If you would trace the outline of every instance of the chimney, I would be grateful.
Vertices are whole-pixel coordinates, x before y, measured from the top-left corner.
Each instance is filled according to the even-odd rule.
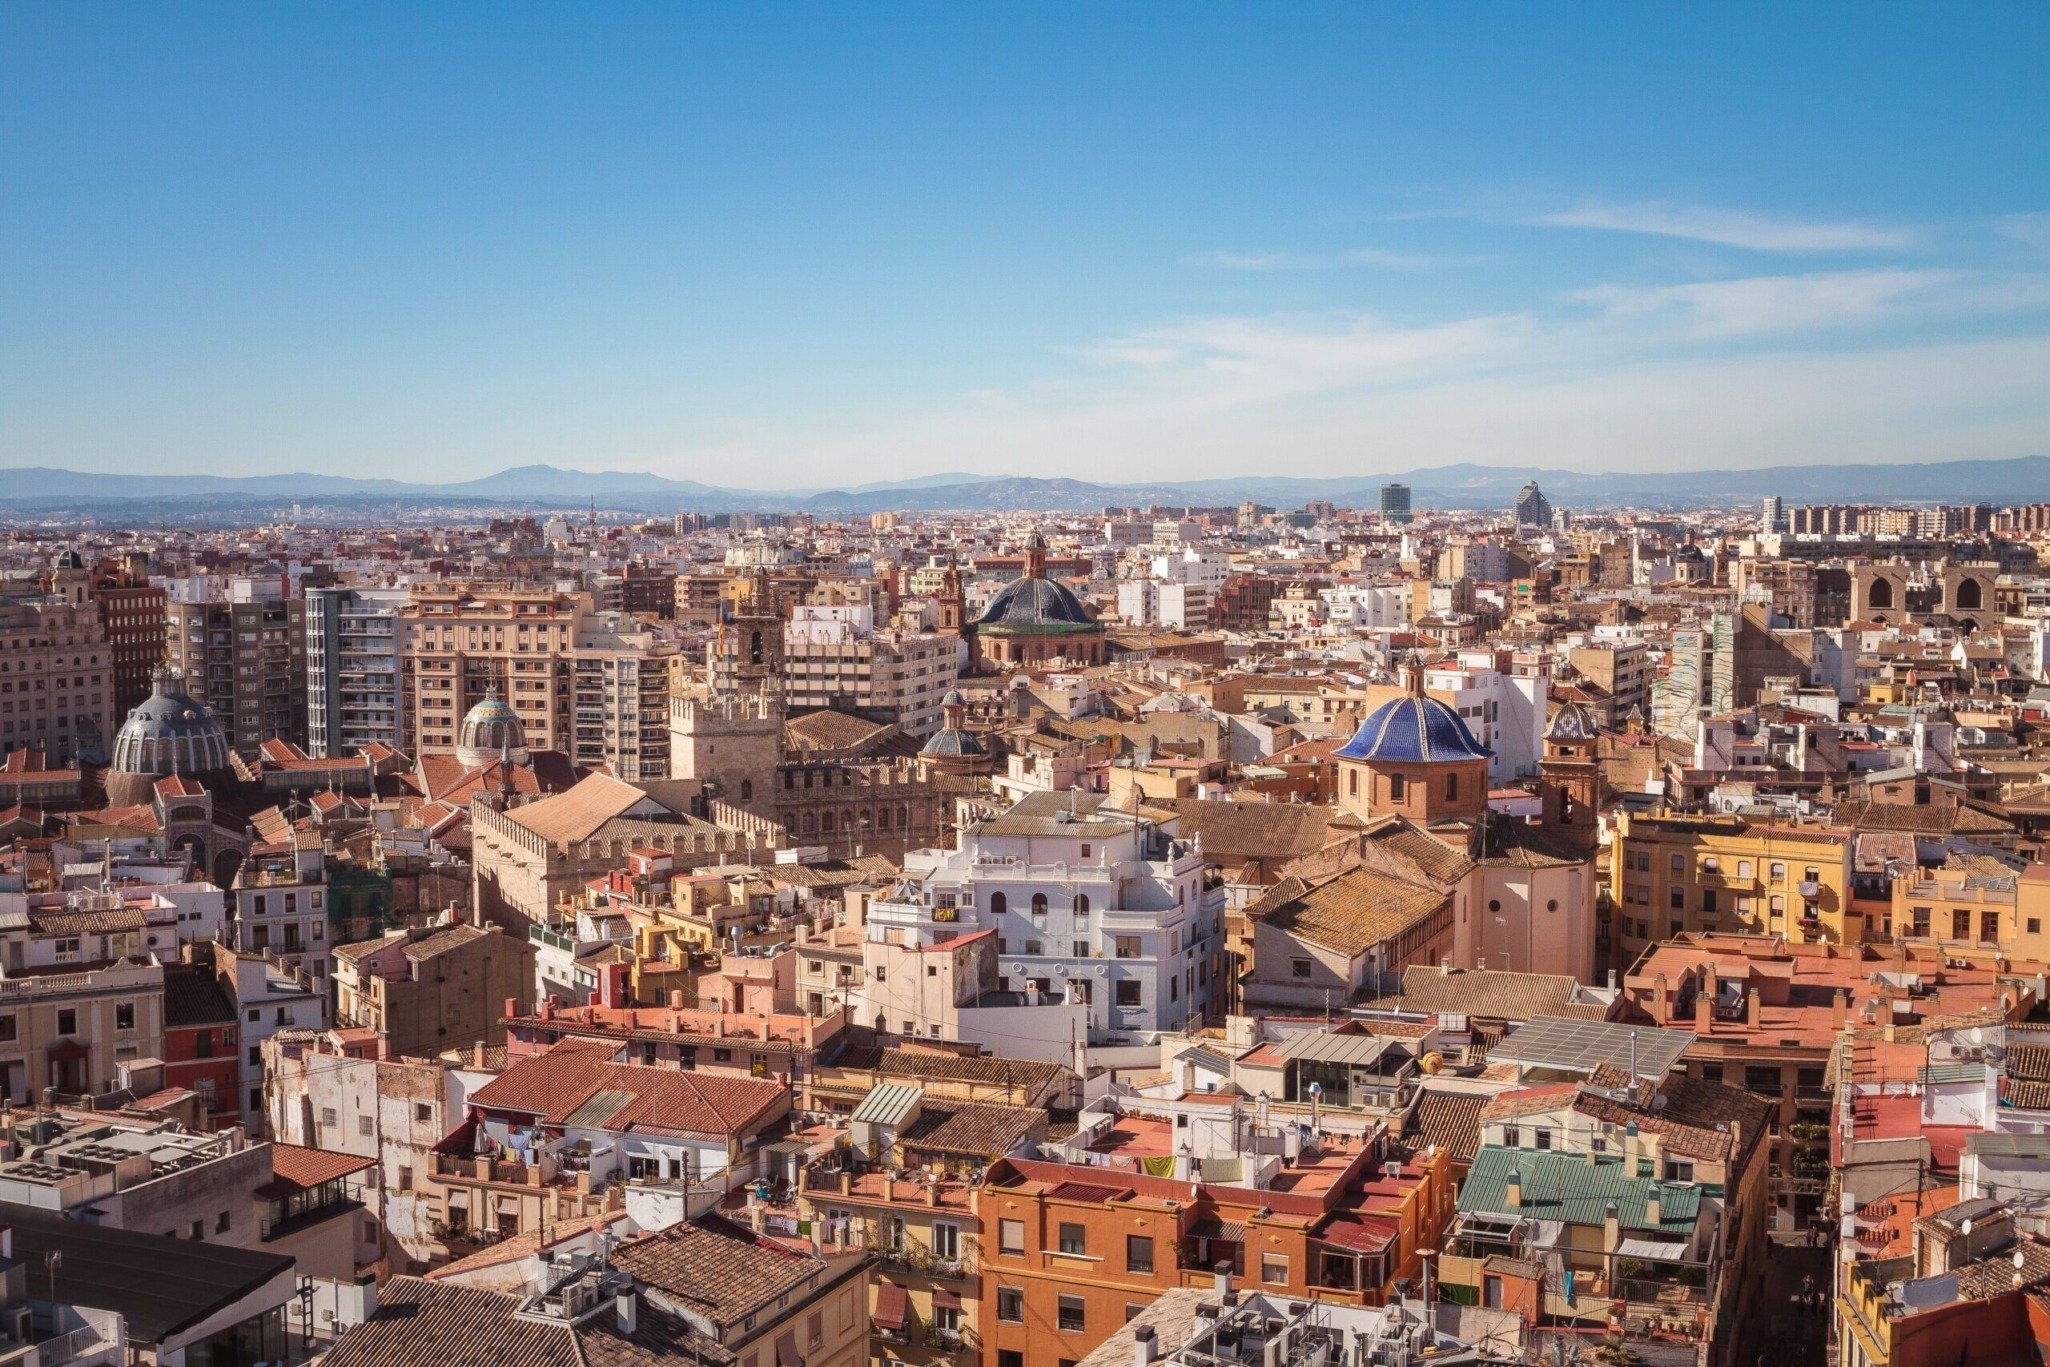
[[[1710,1035],[1713,1030],[1713,1017],[1715,980],[1712,975],[1705,975],[1694,1002],[1694,1033],[1700,1036]]]
[[[1232,1289],[1232,1264],[1226,1260],[1216,1264],[1213,1270],[1213,1285],[1214,1293],[1227,1304],[1231,1303]]]
[[[1666,975],[1662,972],[1655,976],[1653,986],[1652,1009],[1651,1013],[1655,1021],[1662,1026],[1670,1024],[1670,986]]]
[[[1134,1367],[1147,1367],[1156,1360],[1156,1333],[1150,1326],[1141,1325],[1134,1328]]]
[[[1758,990],[1754,987],[1749,990],[1746,999],[1746,1025],[1755,1029],[1760,1023],[1760,1000]]]
[[[520,1015],[518,999],[509,997],[505,1000],[505,1017],[510,1018]]]
[[[1520,1210],[1522,1206],[1520,1172],[1512,1171],[1509,1175],[1505,1184],[1505,1205],[1511,1210]]]
[[[1833,1029],[1837,1032],[1842,1032],[1847,1022],[1849,999],[1847,991],[1840,989],[1833,996]]]
[[[1618,1206],[1613,1202],[1609,1202],[1605,1209],[1603,1225],[1604,1227],[1603,1244],[1605,1252],[1613,1252],[1620,1244],[1620,1226]]]
[[[617,1292],[615,1303],[615,1315],[621,1336],[630,1337],[635,1333],[637,1322],[638,1296],[633,1282],[629,1282]]]
[[[1655,1231],[1661,1224],[1661,1188],[1653,1186],[1645,1202],[1645,1216],[1647,1225]]]

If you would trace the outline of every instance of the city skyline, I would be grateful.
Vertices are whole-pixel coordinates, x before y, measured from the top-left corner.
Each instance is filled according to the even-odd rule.
[[[113,26],[52,6],[0,16],[0,173],[12,187],[0,241],[0,466],[220,474],[319,472],[458,481],[533,462],[768,489],[837,486],[949,472],[1133,481],[1228,477],[1259,469],[1366,479],[1461,461],[1590,471],[2011,458],[2050,451],[2050,242],[2042,91],[2026,77],[2046,21],[2028,9],[1890,11],[1886,25],[1844,25],[1830,9],[1653,15],[1619,9],[1493,14],[1484,27],[1398,11],[1040,13],[1025,10],[513,13],[124,9]]]

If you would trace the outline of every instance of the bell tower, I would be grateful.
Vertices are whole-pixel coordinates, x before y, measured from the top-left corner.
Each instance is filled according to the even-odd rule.
[[[1598,754],[1600,727],[1587,705],[1570,701],[1556,711],[1544,734],[1539,786],[1542,825],[1566,835],[1577,845],[1591,850],[1598,840],[1598,816],[1606,785]]]

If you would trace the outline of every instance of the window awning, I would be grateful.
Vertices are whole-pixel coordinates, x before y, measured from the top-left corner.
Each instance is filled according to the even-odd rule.
[[[954,1291],[944,1288],[936,1288],[933,1294],[933,1304],[936,1309],[962,1309],[962,1302],[960,1296]]]
[[[1648,1261],[1685,1261],[1687,1249],[1686,1244],[1628,1238],[1619,1241],[1615,1256]]]
[[[804,1367],[804,1359],[799,1351],[794,1331],[784,1331],[775,1341],[776,1362],[778,1367]]]
[[[908,1315],[907,1295],[903,1287],[894,1283],[882,1282],[878,1284],[876,1307],[872,1315],[872,1321],[875,1326],[884,1329],[901,1331],[905,1326]]]

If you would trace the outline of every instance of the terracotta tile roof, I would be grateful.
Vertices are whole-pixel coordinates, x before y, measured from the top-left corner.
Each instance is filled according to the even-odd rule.
[[[145,928],[145,917],[140,910],[125,906],[119,909],[70,911],[60,910],[30,910],[30,922],[37,934],[49,936],[67,936],[139,932]]]
[[[831,709],[825,709],[789,719],[784,726],[785,742],[794,750],[841,750],[857,748],[894,729],[893,724],[880,723]]]
[[[1607,1019],[1609,1008],[1599,1003],[1573,1000],[1580,985],[1569,976],[1489,970],[1463,970],[1447,974],[1432,965],[1411,965],[1403,971],[1401,996],[1382,1005],[1401,1010],[1428,1013],[1458,1013],[1490,1020],[1521,1021],[1548,1015],[1598,1020]]]
[[[729,1351],[691,1332],[687,1323],[643,1299],[634,1334],[621,1335],[613,1307],[607,1304],[575,1324],[519,1315],[521,1296],[401,1275],[380,1287],[378,1312],[371,1320],[348,1331],[323,1360],[324,1367],[599,1367],[651,1367],[664,1362],[697,1361],[708,1367],[723,1367],[735,1360]]]
[[[375,1166],[377,1159],[343,1153],[274,1142],[271,1146],[272,1154],[273,1181],[265,1186],[265,1194],[274,1196],[307,1190]]]
[[[643,790],[607,774],[593,772],[568,791],[511,809],[506,814],[511,821],[545,840],[555,843],[573,844],[588,839],[608,822],[623,816],[634,807],[649,800]]]
[[[526,1113],[559,1125],[581,1110],[580,1122],[616,1132],[638,1127],[718,1136],[750,1133],[790,1096],[786,1085],[769,1080],[707,1072],[612,1063],[616,1043],[569,1037],[543,1054],[517,1062],[471,1097],[478,1107]]]
[[[1479,1144],[1482,1111],[1490,1099],[1486,1093],[1452,1091],[1427,1087],[1421,1091],[1416,1105],[1407,1118],[1404,1129],[1405,1138],[1449,1151],[1458,1161],[1470,1161]]]
[[[1294,876],[1287,877],[1245,909],[1245,917],[1353,958],[1399,935],[1417,923],[1442,911],[1449,904],[1448,894],[1436,888],[1410,882],[1362,866],[1313,883]]]
[[[946,1109],[926,1105],[922,1110],[920,1122],[902,1137],[902,1142],[910,1148],[993,1158],[1007,1152],[1021,1140],[1045,1134],[1046,1113],[1037,1107],[985,1105]]]
[[[773,1303],[802,1286],[822,1270],[823,1260],[760,1236],[720,1217],[680,1223],[617,1246],[613,1253],[614,1265],[661,1293],[693,1308],[720,1326],[739,1323],[764,1304]]]

